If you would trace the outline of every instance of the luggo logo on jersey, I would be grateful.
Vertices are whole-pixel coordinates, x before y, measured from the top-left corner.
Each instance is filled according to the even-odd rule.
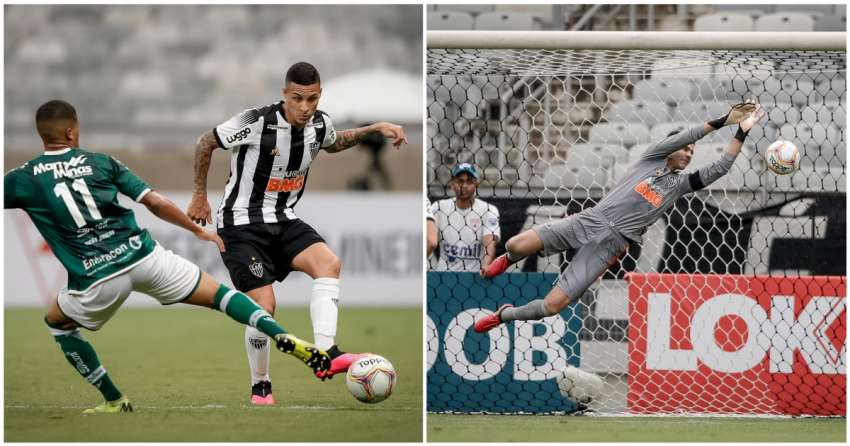
[[[250,127],[247,127],[234,134],[227,137],[226,140],[229,143],[231,143],[245,139],[251,132],[251,131]]]

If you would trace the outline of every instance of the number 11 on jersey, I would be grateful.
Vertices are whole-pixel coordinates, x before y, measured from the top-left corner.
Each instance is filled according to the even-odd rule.
[[[67,183],[62,182],[56,184],[54,188],[54,192],[56,196],[61,198],[65,204],[68,210],[78,227],[85,227],[86,221],[76,203]],[[84,180],[80,178],[73,181],[71,187],[81,195],[90,215],[93,220],[100,220],[102,217],[90,192]]]

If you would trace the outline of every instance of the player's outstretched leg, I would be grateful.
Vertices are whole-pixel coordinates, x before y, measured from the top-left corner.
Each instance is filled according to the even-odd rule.
[[[123,396],[111,380],[105,369],[101,364],[93,347],[82,335],[76,325],[61,314],[55,301],[45,320],[49,330],[62,351],[66,359],[77,372],[100,392],[105,400],[102,404],[90,409],[86,409],[83,413],[109,413],[132,412],[132,405],[127,397]]]
[[[208,307],[223,312],[239,323],[249,325],[259,330],[275,340],[278,350],[296,357],[303,362],[315,372],[326,371],[330,366],[330,358],[327,353],[285,331],[269,314],[246,295],[236,290],[231,289],[219,283],[209,275],[202,272],[202,277],[196,291],[183,302]]]
[[[513,306],[509,304],[504,304],[493,314],[485,317],[475,322],[474,326],[474,330],[479,333],[483,333],[488,331],[496,327],[504,322],[501,318],[501,313]]]
[[[564,291],[559,286],[555,286],[547,295],[544,299],[536,299],[520,307],[514,307],[508,304],[503,305],[493,314],[485,317],[475,322],[474,327],[475,331],[481,333],[487,332],[501,324],[516,320],[539,320],[558,313],[569,303],[570,299]]]
[[[488,267],[483,276],[487,278],[495,277],[503,273],[513,264],[534,253],[543,250],[543,244],[538,235],[533,229],[529,229],[509,239],[506,243],[506,253],[496,258]]]

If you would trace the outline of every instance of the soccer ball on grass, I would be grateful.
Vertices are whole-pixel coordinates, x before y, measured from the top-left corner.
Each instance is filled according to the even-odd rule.
[[[765,156],[766,165],[768,169],[778,175],[786,175],[795,171],[799,165],[801,156],[797,147],[791,141],[778,140],[773,143],[766,149]]]
[[[349,367],[346,377],[346,385],[353,396],[364,403],[377,403],[383,401],[391,395],[394,389],[396,381],[396,373],[391,363],[383,357],[373,354],[367,354],[362,356]]]
[[[602,378],[598,375],[584,371],[572,366],[567,366],[557,377],[557,382],[560,393],[565,397],[578,403],[584,404],[588,404],[594,400],[602,390],[603,384]]]

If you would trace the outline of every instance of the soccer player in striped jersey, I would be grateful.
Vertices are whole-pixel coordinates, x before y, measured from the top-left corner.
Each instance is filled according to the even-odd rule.
[[[538,320],[559,313],[574,299],[579,298],[592,283],[627,251],[630,243],[640,243],[647,228],[665,213],[682,195],[699,190],[719,179],[729,171],[740,151],[748,132],[764,115],[758,104],[749,101],[734,105],[729,113],[719,118],[677,133],[672,133],[662,140],[654,144],[630,167],[621,181],[595,206],[561,220],[538,225],[508,240],[506,244],[507,253],[497,258],[484,273],[484,277],[494,277],[504,272],[510,265],[535,252],[542,252],[549,255],[571,248],[578,250],[568,266],[562,272],[557,283],[545,297],[516,308],[508,304],[503,305],[493,314],[476,321],[474,331],[486,332],[504,323],[516,320]],[[720,159],[693,172],[683,172],[692,159],[695,142],[711,132],[732,124],[739,124],[739,129],[727,146]]]
[[[121,193],[144,205],[157,217],[188,230],[202,240],[213,242],[224,250],[223,241],[213,232],[206,231],[194,223],[170,201],[158,193],[114,157],[79,148],[79,125],[75,109],[66,101],[52,100],[39,107],[36,114],[36,128],[44,143],[44,153],[4,175],[4,209],[19,208],[26,212],[68,273],[68,285],[50,305],[44,321],[70,364],[103,395],[105,402],[83,413],[112,413],[133,411],[129,399],[119,391],[100,362],[93,348],[80,333],[79,327],[97,331],[112,317],[133,290],[144,293],[164,304],[184,303],[202,306],[222,311],[236,321],[261,331],[275,340],[277,348],[302,360],[315,371],[325,371],[330,365],[330,358],[326,353],[284,331],[270,315],[244,294],[220,284],[194,264],[159,245],[147,231],[137,226],[133,211],[119,205],[117,194]]]
[[[266,106],[246,110],[202,135],[197,142],[195,160],[195,189],[187,213],[194,221],[203,225],[213,222],[206,192],[208,171],[213,151],[217,148],[231,150],[230,174],[217,215],[217,229],[227,248],[221,255],[236,288],[246,293],[270,314],[274,314],[276,303],[272,283],[284,280],[291,271],[302,271],[314,279],[310,301],[310,313],[316,346],[332,355],[332,366],[327,372],[316,372],[317,377],[324,379],[346,371],[358,355],[342,352],[335,341],[338,312],[340,260],[312,227],[297,217],[293,209],[304,193],[310,165],[322,149],[332,154],[353,147],[373,133],[380,133],[398,147],[407,141],[403,129],[395,124],[383,122],[356,129],[336,131],[329,116],[317,109],[322,90],[319,72],[309,63],[299,62],[289,68],[284,79],[283,99]],[[246,329],[245,342],[252,382],[252,403],[259,405],[274,404],[268,372],[269,349],[266,335],[250,327]]]

